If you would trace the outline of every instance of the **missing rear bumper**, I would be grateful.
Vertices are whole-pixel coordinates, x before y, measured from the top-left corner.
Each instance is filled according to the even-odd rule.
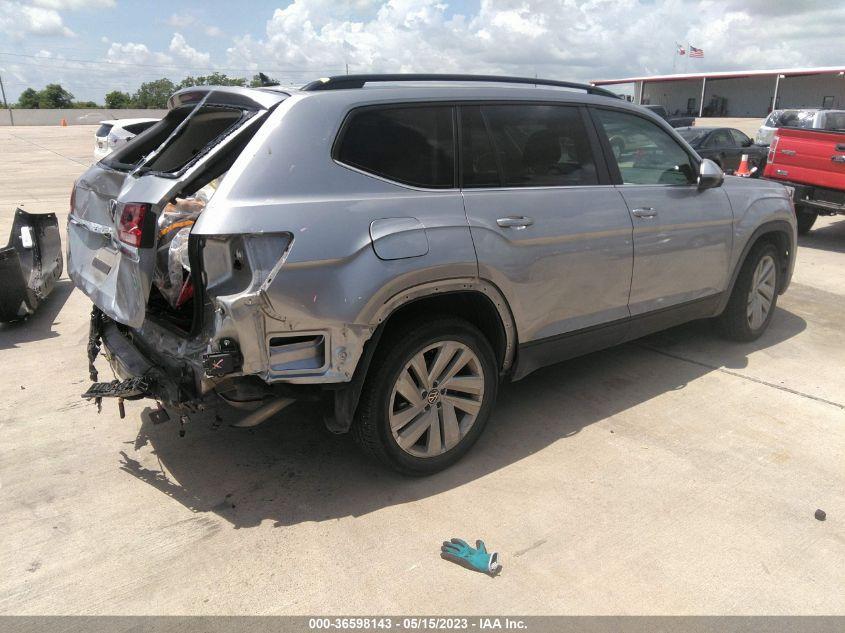
[[[63,268],[58,222],[55,214],[30,214],[17,208],[10,237],[7,247],[0,249],[0,322],[9,322],[19,320],[31,315],[53,290]]]

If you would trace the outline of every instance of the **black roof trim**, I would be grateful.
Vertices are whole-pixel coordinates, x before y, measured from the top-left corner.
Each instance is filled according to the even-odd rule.
[[[411,82],[434,81],[474,82],[524,84],[542,86],[549,86],[583,90],[589,94],[619,99],[617,95],[606,89],[583,83],[523,77],[488,75],[452,74],[422,74],[400,73],[398,74],[369,74],[341,75],[324,78],[311,82],[302,87],[303,91],[333,90],[362,88],[366,83],[379,82]]]

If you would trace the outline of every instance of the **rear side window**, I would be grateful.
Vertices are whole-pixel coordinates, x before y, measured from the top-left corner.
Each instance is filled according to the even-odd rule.
[[[366,172],[408,185],[430,188],[454,188],[455,158],[455,137],[452,106],[426,106],[421,107],[389,107],[367,108],[353,112],[345,126],[335,157],[338,161]]]
[[[595,108],[594,113],[607,138],[617,164],[624,184],[645,184],[684,185],[696,182],[696,174],[691,158],[680,144],[658,125],[639,116],[623,112]]]
[[[824,129],[829,130],[835,130],[840,131],[845,130],[845,112],[826,112],[824,120]]]
[[[740,131],[735,129],[728,130],[732,136],[734,141],[737,144],[735,145],[740,147],[750,145],[750,138]]]
[[[713,133],[708,140],[707,146],[711,148],[725,148],[734,146],[735,143],[727,129],[720,129],[713,132]]]
[[[493,183],[494,173],[499,172],[499,185],[510,187],[547,186],[581,186],[598,184],[597,172],[588,137],[578,108],[572,106],[522,104],[514,105],[468,106],[462,107],[463,181],[465,187],[488,186]]]
[[[156,123],[155,121],[143,122],[122,126],[128,132],[136,135],[143,131],[147,129]]]
[[[101,124],[97,131],[95,132],[95,136],[100,137],[106,137],[112,129],[113,125],[111,124]]]

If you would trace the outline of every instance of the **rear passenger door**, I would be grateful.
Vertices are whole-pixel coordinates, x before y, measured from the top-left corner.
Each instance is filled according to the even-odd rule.
[[[527,103],[460,105],[462,194],[482,277],[493,281],[506,295],[515,318],[521,345],[627,317],[632,266],[632,222],[622,198],[612,186],[585,109],[571,105]]]
[[[634,264],[629,306],[632,317],[719,294],[726,287],[732,244],[732,210],[726,194],[721,187],[699,191],[697,184],[698,163],[671,134],[649,118],[631,112],[602,108],[593,108],[597,128],[604,137],[608,154],[616,158],[610,169],[629,210],[634,224]],[[624,148],[611,153],[610,147]]]

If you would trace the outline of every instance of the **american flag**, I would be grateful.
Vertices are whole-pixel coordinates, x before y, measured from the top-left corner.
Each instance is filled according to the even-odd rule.
[[[690,45],[689,48],[689,58],[703,58],[704,54],[704,50]]]

